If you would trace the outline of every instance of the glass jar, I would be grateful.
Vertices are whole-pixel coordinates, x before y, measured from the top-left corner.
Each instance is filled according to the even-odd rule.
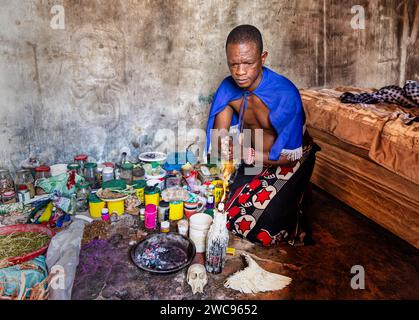
[[[133,164],[131,163],[125,163],[121,165],[120,175],[119,178],[123,180],[128,184],[132,184],[133,178]]]
[[[70,163],[69,165],[68,163],[67,170],[70,171],[76,171],[77,174],[81,176],[83,175],[83,172],[81,170],[81,166],[77,163]]]
[[[51,177],[51,170],[49,166],[40,166],[36,168],[35,169],[35,189],[36,195],[41,195],[45,194],[44,190],[41,188],[40,188],[37,186],[37,182],[41,179],[46,179]]]
[[[0,169],[0,198],[5,192],[14,191],[15,189],[15,187],[14,182],[11,175],[10,174],[9,170],[5,169]]]
[[[104,182],[114,180],[114,171],[113,167],[104,167],[102,173],[102,182]]]
[[[95,163],[89,162],[84,165],[84,176],[86,181],[89,182],[89,183],[93,189],[97,188],[97,164]]]
[[[100,186],[103,181],[103,170],[105,167],[105,165],[104,164],[100,164],[97,166],[96,173],[97,186]]]
[[[30,194],[30,193],[27,186],[25,185],[20,185],[18,188],[18,198],[19,202],[25,204],[31,199]]]
[[[14,191],[7,191],[3,193],[0,198],[1,198],[1,202],[4,204],[7,204],[16,203],[16,192]]]
[[[144,180],[145,171],[143,167],[139,166],[133,169],[133,181]]]
[[[91,192],[90,185],[89,183],[85,181],[86,182],[80,182],[76,184],[76,191],[77,211],[80,212],[84,212],[88,211],[88,198]]]
[[[88,157],[88,156],[84,154],[81,154],[74,157],[74,162],[80,165],[80,166],[82,173],[84,169],[84,165],[87,163]]]
[[[19,190],[19,186],[24,185],[26,185],[28,189],[30,194],[30,198],[32,198],[35,196],[34,179],[30,171],[26,169],[21,169],[23,170],[19,170],[16,172],[16,176],[15,185]]]

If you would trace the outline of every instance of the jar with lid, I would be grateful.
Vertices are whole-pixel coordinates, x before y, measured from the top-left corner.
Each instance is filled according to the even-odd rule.
[[[96,176],[97,186],[99,187],[103,181],[103,170],[105,167],[105,165],[103,164],[99,164],[97,167],[96,172]]]
[[[84,212],[88,210],[88,198],[91,191],[89,182],[83,181],[85,182],[78,182],[76,185],[76,191],[77,211],[80,212]]]
[[[16,192],[14,191],[6,191],[0,196],[1,200],[1,203],[6,204],[16,203]]]
[[[35,187],[36,195],[40,195],[45,194],[44,190],[43,189],[38,187],[37,185],[39,180],[44,179],[50,178],[51,176],[51,170],[49,166],[37,166],[39,167],[35,168]]]
[[[168,221],[169,219],[169,204],[170,203],[163,200],[161,201],[160,201],[158,209],[158,220],[160,223],[164,221]]]
[[[21,168],[24,169],[28,170],[30,171],[33,178],[36,179],[35,177],[36,173],[36,168],[41,165],[40,164],[39,160],[35,157],[30,157],[32,158],[27,159],[21,164]]]
[[[81,170],[81,166],[77,163],[70,163],[69,165],[68,163],[67,170],[70,171],[76,171],[77,174],[81,176],[83,175],[83,172]]]
[[[93,189],[97,188],[97,164],[92,162],[91,162],[84,164],[84,176],[86,181],[89,182],[89,183]]]
[[[34,179],[30,171],[26,169],[21,169],[23,170],[19,170],[16,172],[16,176],[15,185],[19,190],[19,186],[24,185],[26,185],[29,191],[31,199],[35,196]]]
[[[133,164],[131,163],[123,163],[121,166],[120,174],[119,178],[123,180],[128,184],[132,184],[133,174]]]
[[[113,167],[104,167],[102,173],[102,182],[111,181],[109,180],[114,180],[114,171]]]
[[[74,162],[80,165],[80,166],[82,173],[84,169],[84,165],[87,163],[88,157],[88,156],[84,154],[81,154],[74,157]]]
[[[18,198],[19,202],[25,204],[31,199],[29,190],[27,186],[25,185],[19,185],[18,188]]]
[[[144,168],[140,166],[138,166],[133,168],[133,181],[144,180],[145,172]]]
[[[5,192],[14,191],[15,189],[15,187],[14,182],[11,175],[10,174],[9,170],[1,168],[0,169],[0,198]]]

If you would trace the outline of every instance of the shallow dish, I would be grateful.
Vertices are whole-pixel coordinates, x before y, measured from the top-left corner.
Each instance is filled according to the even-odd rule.
[[[158,234],[152,234],[133,247],[131,251],[131,259],[136,266],[145,271],[155,274],[167,274],[176,272],[190,265],[194,258],[196,253],[196,249],[194,243],[186,237],[177,233],[160,233]]]

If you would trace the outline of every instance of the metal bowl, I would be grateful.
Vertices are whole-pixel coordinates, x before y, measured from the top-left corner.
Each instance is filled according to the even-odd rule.
[[[186,237],[178,233],[161,233],[157,234],[153,234],[141,241],[131,249],[131,259],[136,266],[145,271],[155,274],[167,274],[177,272],[190,265],[195,257],[196,251],[194,243]]]

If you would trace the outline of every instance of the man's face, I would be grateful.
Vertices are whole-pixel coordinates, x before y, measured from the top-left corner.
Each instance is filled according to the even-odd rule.
[[[259,53],[256,43],[252,42],[245,42],[236,44],[232,43],[228,44],[226,52],[227,52],[227,62],[232,76],[238,86],[244,89],[254,90],[259,83],[262,75],[262,67],[265,61],[268,52]]]

